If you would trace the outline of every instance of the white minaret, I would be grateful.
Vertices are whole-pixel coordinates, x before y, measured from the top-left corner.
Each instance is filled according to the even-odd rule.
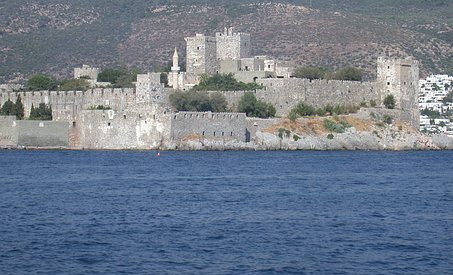
[[[173,57],[173,64],[171,68],[171,76],[172,80],[171,81],[173,89],[179,89],[179,80],[178,82],[179,77],[179,73],[180,69],[179,64],[179,58],[178,53],[176,47],[175,48],[175,49]]]

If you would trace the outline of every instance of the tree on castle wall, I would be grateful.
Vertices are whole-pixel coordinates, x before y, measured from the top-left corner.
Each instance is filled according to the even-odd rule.
[[[140,72],[140,70],[136,69],[129,71],[129,70],[125,68],[121,68],[113,69],[109,68],[111,69],[106,69],[99,73],[97,81],[100,82],[110,82],[114,88],[132,88],[134,87],[133,82],[137,81],[137,76]]]
[[[198,111],[202,112],[206,111],[219,112],[223,112],[227,111],[227,102],[224,96],[219,93],[209,94],[203,91],[189,91],[187,92],[176,92],[170,95],[170,102],[173,107],[178,111]]]
[[[18,96],[15,103],[14,114],[14,116],[15,114],[17,119],[22,120],[24,117],[24,108],[23,104],[21,100],[21,96],[19,94]]]
[[[31,109],[31,110],[29,118],[31,120],[52,120],[52,111],[51,106],[47,106],[46,104],[42,103],[40,103],[38,108],[35,108],[32,104]]]
[[[297,78],[304,78],[312,80],[317,79],[343,80],[348,81],[362,81],[363,77],[363,70],[351,67],[342,68],[335,71],[330,71],[324,68],[310,67],[302,67],[296,69],[293,76]]]
[[[360,69],[355,68],[351,67],[347,67],[338,70],[332,73],[327,73],[326,78],[334,80],[357,81],[362,81],[363,77],[363,71]]]
[[[24,108],[20,95],[16,98],[16,103],[14,103],[10,100],[6,101],[0,109],[0,115],[15,116],[16,116],[16,119],[21,120],[23,119],[24,115]]]
[[[58,81],[48,76],[42,75],[35,75],[28,80],[26,84],[26,88],[31,91],[48,90],[56,90],[58,86]]]
[[[85,79],[81,79],[68,79],[64,80],[60,83],[59,90],[64,91],[85,91],[89,89],[90,87],[90,83]]]
[[[255,95],[251,92],[246,92],[241,98],[238,104],[238,111],[244,113],[250,117],[254,117],[265,118],[274,117],[276,113],[276,109],[272,104],[268,103],[262,101],[257,99]]]
[[[205,74],[201,75],[199,84],[193,87],[194,90],[203,91],[233,91],[256,90],[264,88],[256,83],[246,83],[237,81],[232,73],[227,74],[216,74],[212,76],[208,76]]]
[[[324,79],[327,71],[325,68],[309,67],[302,67],[296,69],[293,76],[297,78],[304,78],[312,80],[315,79]]]

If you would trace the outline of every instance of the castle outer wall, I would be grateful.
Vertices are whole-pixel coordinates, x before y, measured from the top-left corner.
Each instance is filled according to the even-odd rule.
[[[377,89],[375,82],[359,82],[331,80],[314,80],[293,78],[287,79],[272,78],[270,79],[260,79],[256,81],[265,87],[260,90],[252,91],[258,99],[273,104],[277,111],[277,116],[286,117],[293,108],[300,102],[304,102],[317,108],[329,105],[352,105],[359,106],[363,102],[369,104],[370,100],[375,100],[379,105],[380,99],[380,95]],[[233,109],[237,107],[240,99],[247,91],[222,91],[221,93],[225,96],[229,104],[229,107]]]
[[[222,113],[200,112],[180,112],[172,116],[172,126],[171,134],[172,140],[177,142],[189,139],[206,139],[226,141],[237,141],[246,142],[246,115],[243,113]]]

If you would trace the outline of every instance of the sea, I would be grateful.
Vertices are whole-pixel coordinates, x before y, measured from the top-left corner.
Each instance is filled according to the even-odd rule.
[[[0,274],[383,274],[453,274],[453,151],[411,152],[322,151],[214,152],[171,152],[137,151],[20,151],[2,150],[0,154]]]

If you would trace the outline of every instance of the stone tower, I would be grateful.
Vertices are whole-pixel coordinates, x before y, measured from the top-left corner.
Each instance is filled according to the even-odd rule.
[[[396,108],[402,110],[402,119],[405,121],[410,121],[412,126],[418,129],[419,128],[420,116],[418,103],[419,89],[419,62],[410,57],[403,59],[389,59],[381,57],[377,61],[377,82],[381,97],[381,104],[387,95],[391,94],[395,97],[396,103]]]
[[[203,74],[212,75],[218,72],[218,64],[216,56],[217,47],[216,46],[216,40],[214,37],[206,36],[202,34],[197,34],[193,37],[189,37],[185,38],[186,44],[186,77],[189,83],[193,83],[194,84],[198,83],[199,77]]]
[[[219,32],[216,33],[217,53],[217,58],[220,60],[238,60],[242,58],[247,58],[251,57],[251,39],[250,34],[244,33],[235,33],[232,27],[228,28],[225,28],[223,33]]]
[[[137,74],[136,91],[136,103],[149,104],[153,102],[160,102],[164,100],[164,89],[163,84],[160,83],[160,73],[149,73],[145,74]]]

